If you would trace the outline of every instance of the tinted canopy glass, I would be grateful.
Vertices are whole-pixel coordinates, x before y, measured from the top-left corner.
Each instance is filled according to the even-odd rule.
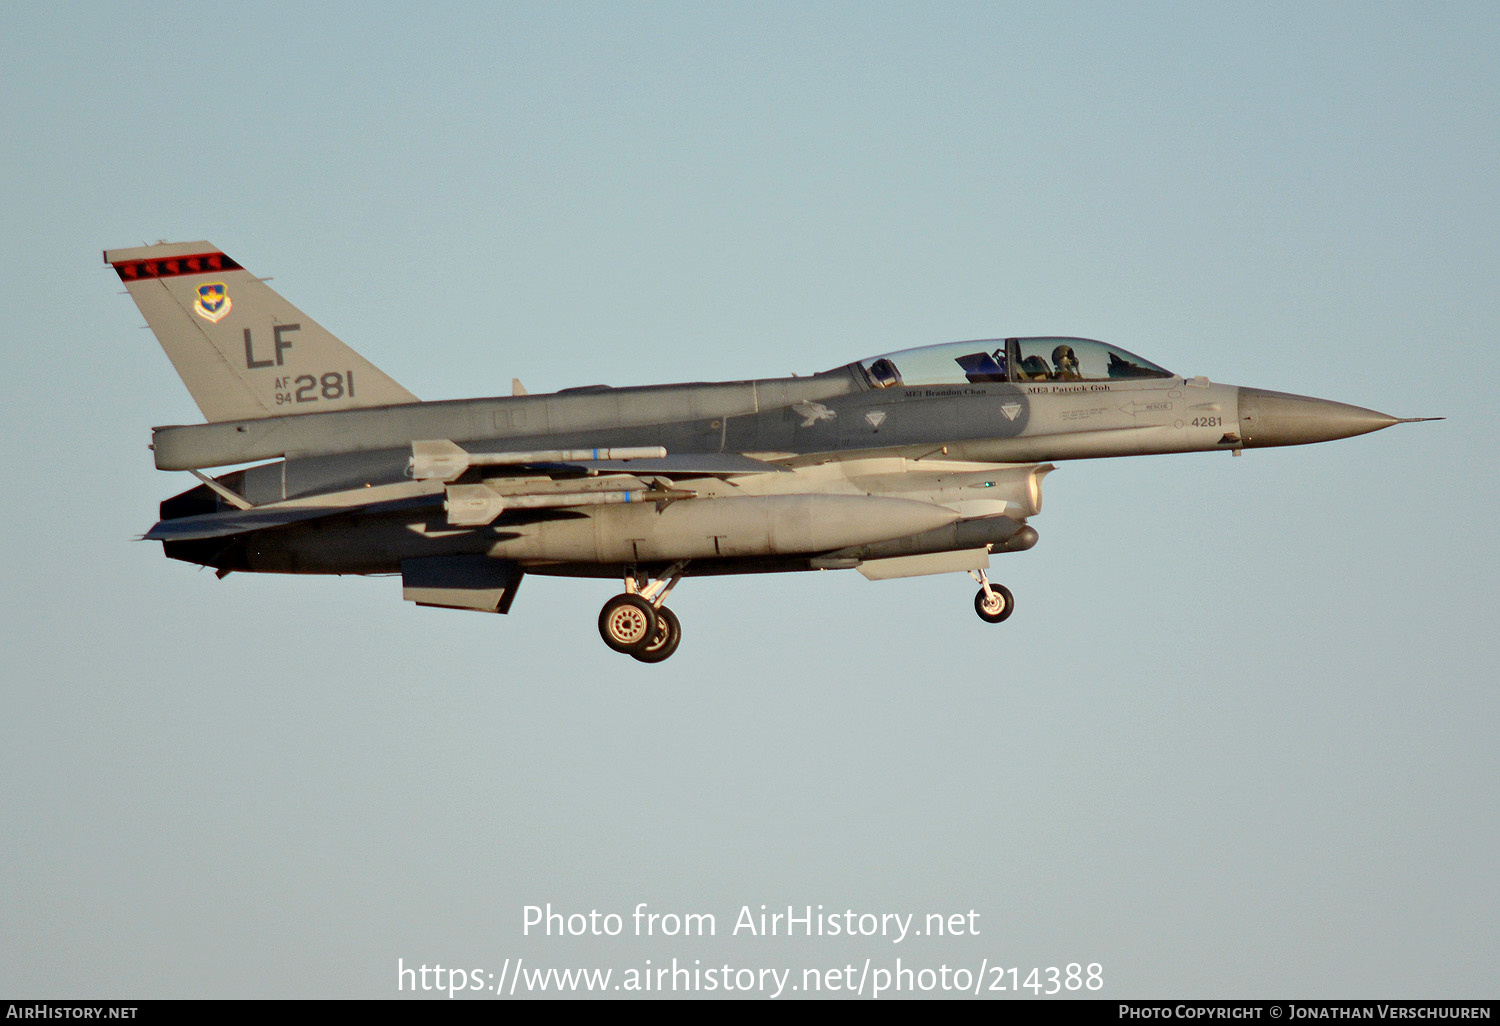
[[[1141,378],[1172,378],[1172,373],[1118,347],[1087,339],[1059,337],[1032,338],[979,340],[943,344],[906,350],[866,359],[858,364],[873,387],[921,386],[1014,381],[1105,381]]]

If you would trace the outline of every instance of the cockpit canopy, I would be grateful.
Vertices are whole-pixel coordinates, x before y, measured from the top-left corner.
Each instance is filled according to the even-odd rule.
[[[982,340],[940,344],[901,351],[863,360],[857,364],[873,388],[998,382],[1113,381],[1127,379],[1174,377],[1170,372],[1120,348],[1095,340],[1061,337],[1036,337]]]

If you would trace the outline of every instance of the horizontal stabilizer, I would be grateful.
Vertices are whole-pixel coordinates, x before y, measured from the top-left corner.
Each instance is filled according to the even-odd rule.
[[[265,530],[342,514],[379,514],[442,506],[442,495],[434,494],[354,506],[316,506],[310,505],[258,507],[189,516],[159,522],[144,535],[144,540],[167,541],[189,541],[228,537],[260,530]]]

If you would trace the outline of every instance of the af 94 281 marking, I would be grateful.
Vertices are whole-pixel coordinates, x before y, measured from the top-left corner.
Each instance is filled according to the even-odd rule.
[[[321,400],[331,401],[346,398],[356,398],[355,382],[352,370],[327,372],[320,375],[307,374],[295,376],[284,376],[277,379],[275,399],[277,405],[313,402]]]

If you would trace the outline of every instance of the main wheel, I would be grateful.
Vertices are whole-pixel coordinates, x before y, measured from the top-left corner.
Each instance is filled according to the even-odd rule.
[[[679,620],[671,610],[663,606],[655,610],[657,628],[652,640],[628,653],[635,659],[645,663],[657,663],[669,658],[677,649],[681,640],[681,629]]]
[[[654,639],[657,632],[657,618],[654,609],[648,601],[635,594],[621,594],[606,602],[600,613],[598,625],[601,636],[607,646],[618,652],[630,653]]]
[[[1009,589],[1002,585],[991,584],[988,592],[982,587],[975,596],[975,609],[980,618],[990,623],[1000,623],[1007,619],[1014,611],[1014,598]]]

